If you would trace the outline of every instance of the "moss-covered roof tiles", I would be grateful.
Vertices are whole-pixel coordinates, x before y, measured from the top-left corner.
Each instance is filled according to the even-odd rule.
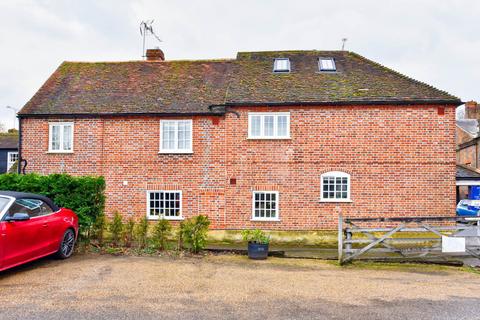
[[[20,112],[20,115],[78,114],[159,113],[180,114],[184,113],[193,114],[210,113],[209,106],[223,104],[285,104],[308,103],[337,104],[370,102],[389,103],[435,103],[440,102],[444,103],[461,104],[457,97],[407,77],[354,53],[345,51],[280,51],[278,52],[240,52],[235,60],[207,60],[150,62],[144,61],[96,63],[74,62],[64,62],[59,67]],[[278,57],[289,58],[291,63],[291,73],[273,73],[273,60]],[[337,72],[318,72],[318,57],[333,57],[337,68]]]

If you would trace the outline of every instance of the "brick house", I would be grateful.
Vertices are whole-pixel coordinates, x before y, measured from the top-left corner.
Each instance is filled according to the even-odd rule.
[[[456,142],[457,164],[457,173],[456,177],[457,183],[457,201],[468,198],[471,191],[471,187],[480,185],[480,163],[479,159],[480,153],[480,130],[479,126],[480,110],[480,106],[474,101],[465,102],[465,118],[456,120]]]
[[[479,126],[480,110],[480,106],[474,101],[465,102],[465,118],[456,121],[456,141],[457,163],[470,166],[474,168],[479,168],[479,159],[480,151],[479,146],[480,130]]]
[[[96,63],[64,62],[19,113],[21,132],[20,157],[27,161],[26,171],[45,174],[63,172],[78,175],[100,175],[106,177],[107,215],[117,210],[125,215],[144,216],[154,220],[162,216],[175,221],[197,214],[208,214],[215,229],[259,228],[277,230],[305,230],[332,229],[336,227],[338,210],[349,216],[453,215],[455,211],[455,107],[461,104],[458,98],[400,74],[355,53],[344,51],[308,51],[240,52],[234,60],[167,61],[158,51],[148,50],[146,61]]]

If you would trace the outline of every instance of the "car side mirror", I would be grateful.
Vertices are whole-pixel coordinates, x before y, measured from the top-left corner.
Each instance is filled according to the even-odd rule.
[[[15,213],[14,215],[6,218],[5,221],[9,222],[20,221],[25,221],[30,219],[30,216],[26,213]]]

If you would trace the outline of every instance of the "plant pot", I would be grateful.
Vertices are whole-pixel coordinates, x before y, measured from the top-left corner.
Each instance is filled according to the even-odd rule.
[[[263,244],[259,243],[249,242],[248,245],[248,257],[251,259],[260,260],[267,259],[268,253],[268,249],[269,245],[267,244]]]

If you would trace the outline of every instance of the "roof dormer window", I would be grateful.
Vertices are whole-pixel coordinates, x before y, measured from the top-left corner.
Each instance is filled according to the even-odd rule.
[[[327,71],[333,72],[331,71],[336,71],[336,67],[335,62],[333,58],[320,58],[319,61],[319,70],[322,71]]]
[[[290,72],[290,60],[287,58],[276,58],[274,61],[274,65],[273,72],[277,73],[281,73]]]

